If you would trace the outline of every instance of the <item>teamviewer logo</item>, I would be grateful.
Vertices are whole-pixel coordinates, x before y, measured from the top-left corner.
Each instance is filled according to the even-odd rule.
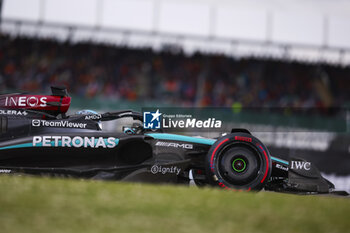
[[[37,127],[41,126],[40,125],[40,120],[35,119],[33,120],[32,121],[32,126]]]
[[[161,113],[159,113],[159,109],[158,108],[156,112],[144,112],[143,114],[144,124],[144,128],[147,129],[160,129],[161,125],[161,121],[160,119]]]

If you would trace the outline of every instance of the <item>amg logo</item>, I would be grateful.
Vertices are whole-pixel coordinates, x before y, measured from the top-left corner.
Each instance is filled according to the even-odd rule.
[[[43,126],[44,127],[58,127],[75,128],[80,128],[85,129],[87,124],[85,123],[77,123],[66,121],[50,121],[34,119],[33,121],[32,119],[32,126],[37,127]]]
[[[164,142],[159,141],[155,144],[156,146],[171,147],[179,148],[188,149],[193,149],[193,145],[191,144],[178,143]]]
[[[311,164],[310,162],[298,161],[291,161],[291,169],[295,169],[299,170],[303,169],[304,170],[310,170]]]

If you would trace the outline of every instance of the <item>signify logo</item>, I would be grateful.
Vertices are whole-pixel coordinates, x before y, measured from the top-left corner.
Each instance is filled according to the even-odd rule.
[[[151,168],[151,172],[152,174],[156,174],[160,173],[164,175],[170,173],[170,174],[174,174],[179,175],[180,171],[181,173],[181,168],[179,168],[176,166],[166,167],[159,165],[153,165]]]
[[[34,119],[33,121],[32,119],[32,126],[37,127],[41,127],[39,126],[46,127],[55,127],[72,128],[80,128],[85,129],[87,125],[86,123],[78,123],[66,121],[51,121]]]
[[[88,148],[86,147],[97,148],[113,148],[117,146],[119,141],[119,139],[112,137],[105,138],[101,137],[83,137],[77,136],[73,137],[67,136],[34,136],[32,141],[32,145],[35,147],[77,147],[75,148],[83,147]]]

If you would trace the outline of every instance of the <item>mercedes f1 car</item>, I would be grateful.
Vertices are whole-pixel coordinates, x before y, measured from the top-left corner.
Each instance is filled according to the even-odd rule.
[[[329,193],[333,191],[334,185],[322,177],[320,173],[312,163],[299,158],[292,158],[288,161],[271,156],[265,145],[245,129],[235,129],[221,137],[213,139],[180,135],[145,129],[142,124],[143,120],[142,114],[127,110],[100,114],[93,111],[84,110],[72,115],[66,115],[71,101],[65,88],[53,87],[51,95],[9,94],[0,96],[0,173],[61,176],[111,180],[189,184],[200,186],[209,185],[231,190],[270,190],[283,192],[306,193]],[[125,124],[120,132],[106,132],[102,130],[101,123],[105,121],[111,121],[129,118],[131,124]]]

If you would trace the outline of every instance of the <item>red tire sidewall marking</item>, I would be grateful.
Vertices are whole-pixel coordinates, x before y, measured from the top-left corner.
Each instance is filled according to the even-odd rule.
[[[267,176],[268,175],[269,163],[268,157],[266,152],[262,146],[260,144],[259,146],[261,150],[262,150],[265,157],[266,167],[264,176],[261,181],[261,183],[263,183]]]
[[[213,171],[214,171],[213,161],[217,150],[218,150],[221,145],[229,140],[227,137],[226,139],[219,143],[215,148],[212,154],[210,164],[212,172]]]

